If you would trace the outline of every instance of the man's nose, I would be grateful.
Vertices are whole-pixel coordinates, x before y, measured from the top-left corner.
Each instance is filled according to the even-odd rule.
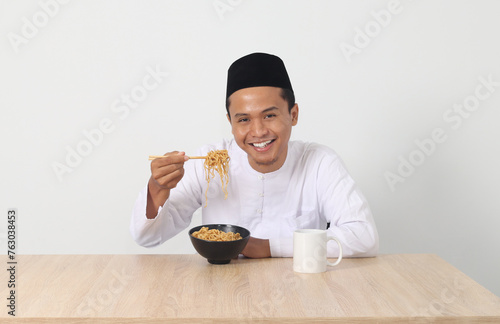
[[[251,128],[252,136],[257,137],[261,137],[267,134],[268,130],[266,126],[263,122],[259,120],[260,121],[254,121]]]

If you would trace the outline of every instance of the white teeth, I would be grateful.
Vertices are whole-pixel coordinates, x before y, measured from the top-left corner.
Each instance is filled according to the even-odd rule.
[[[269,141],[258,143],[253,143],[254,146],[259,148],[263,148],[269,144],[269,142],[270,144],[272,140],[269,140]]]

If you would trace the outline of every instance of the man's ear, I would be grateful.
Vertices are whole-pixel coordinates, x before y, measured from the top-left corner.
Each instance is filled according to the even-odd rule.
[[[229,122],[230,123],[231,123],[231,119],[229,113],[226,114],[227,119]]]
[[[297,103],[295,103],[295,104],[290,111],[290,113],[292,117],[292,126],[293,126],[297,125],[298,121],[299,112],[299,108]]]

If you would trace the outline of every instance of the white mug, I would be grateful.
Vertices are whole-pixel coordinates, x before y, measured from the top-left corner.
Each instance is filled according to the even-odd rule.
[[[327,266],[335,266],[339,264],[342,259],[342,246],[338,239],[327,235],[327,231],[318,229],[299,229],[294,232],[293,239],[293,270],[297,272],[306,273],[316,273],[325,272]],[[327,260],[327,242],[331,240],[336,241],[339,247],[339,255],[336,262],[332,263]]]

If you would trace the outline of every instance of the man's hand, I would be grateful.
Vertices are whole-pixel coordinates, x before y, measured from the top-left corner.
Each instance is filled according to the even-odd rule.
[[[175,188],[184,175],[184,162],[189,159],[184,152],[176,152],[165,153],[164,157],[158,158],[151,162],[151,176],[148,185],[148,194],[146,210],[146,218],[155,218],[159,207],[162,206],[168,198],[171,189]]]
[[[250,258],[264,258],[271,257],[270,247],[269,242],[269,240],[265,239],[257,239],[259,238],[250,237],[248,242],[246,246],[242,252],[243,255]]]

